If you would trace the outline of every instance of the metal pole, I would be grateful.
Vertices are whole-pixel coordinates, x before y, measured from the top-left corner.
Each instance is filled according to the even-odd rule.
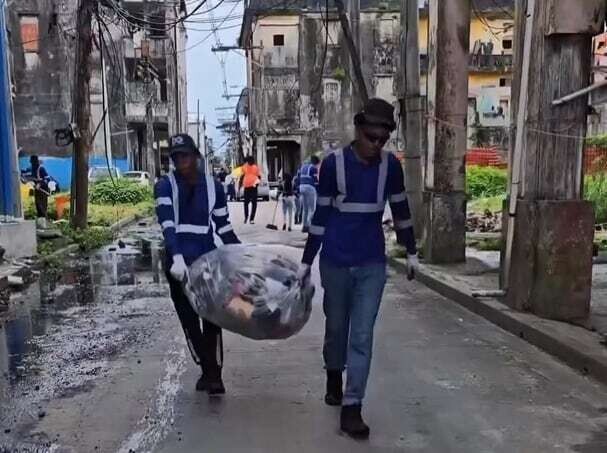
[[[100,37],[99,42],[101,64],[102,96],[102,101],[104,116],[104,134],[105,156],[109,167],[112,162],[111,130],[110,115],[109,103],[107,85],[106,61],[103,49],[103,39],[101,39],[102,35],[101,22],[98,23]]]

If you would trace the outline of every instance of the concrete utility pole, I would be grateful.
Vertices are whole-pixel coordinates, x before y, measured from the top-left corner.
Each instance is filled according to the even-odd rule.
[[[156,160],[154,148],[154,124],[153,105],[154,99],[151,95],[146,104],[146,147],[145,170],[149,173],[152,178],[156,176]]]
[[[465,261],[466,197],[465,190],[465,157],[467,145],[468,72],[471,0],[430,0],[430,27],[428,89],[428,149],[425,174],[426,230],[425,258],[432,263],[449,263]]]
[[[345,40],[349,50],[354,74],[356,87],[358,98],[363,105],[368,101],[369,97],[362,69],[360,54],[360,46],[355,45],[355,39],[353,35],[343,1],[341,0],[335,0],[336,8],[337,6],[340,21]],[[358,2],[358,18],[360,15],[360,6]],[[357,0],[352,0],[355,4]],[[356,25],[358,28],[358,20]]]
[[[353,48],[356,53],[359,62],[355,63],[352,58],[350,65],[352,69],[349,73],[353,73],[357,72],[355,67],[357,63],[362,72],[362,62],[360,35],[360,0],[348,0],[349,14],[349,21],[351,29],[353,45]],[[362,98],[368,98],[368,94],[360,95],[356,92],[352,100],[352,108],[354,112],[361,111],[365,101]],[[366,84],[363,77],[363,82],[366,92]]]
[[[405,147],[405,183],[409,202],[415,226],[414,230],[417,238],[422,239],[424,228],[422,163],[422,135],[423,123],[422,119],[423,109],[420,87],[419,29],[419,16],[417,0],[401,0],[401,104],[400,108],[404,115],[403,123]]]
[[[587,120],[587,93],[553,106],[553,101],[589,87],[591,72],[592,36],[601,32],[605,18],[605,0],[559,0],[519,0],[517,4],[516,25],[515,73],[513,88],[513,119],[517,120],[517,137],[513,154],[507,244],[501,282],[507,290],[506,303],[519,310],[531,310],[539,316],[573,322],[583,322],[589,314],[592,272],[592,248],[594,228],[594,216],[591,204],[583,200],[583,154]]]
[[[74,228],[83,229],[87,227],[88,211],[88,166],[89,153],[92,147],[92,136],[90,128],[91,113],[89,92],[91,75],[90,58],[92,51],[92,18],[98,2],[93,0],[80,0],[77,15],[77,46],[75,66],[75,80],[73,102],[73,111],[75,123],[74,140],[73,190],[71,216],[71,223]]]

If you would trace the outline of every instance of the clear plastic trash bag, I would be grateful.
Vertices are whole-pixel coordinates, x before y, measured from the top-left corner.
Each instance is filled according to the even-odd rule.
[[[314,287],[309,281],[302,285],[297,279],[298,264],[284,255],[278,247],[266,245],[244,244],[222,246],[211,252],[204,255],[191,265],[189,271],[189,282],[185,285],[186,293],[199,316],[225,329],[256,340],[288,338],[301,330],[310,317]]]

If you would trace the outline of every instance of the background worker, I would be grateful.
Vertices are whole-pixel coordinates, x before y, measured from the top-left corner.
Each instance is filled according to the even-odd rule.
[[[282,230],[285,231],[288,224],[288,232],[292,231],[293,218],[295,206],[295,194],[294,194],[292,178],[290,174],[287,173],[283,175],[283,179],[279,187],[279,194],[281,198],[283,214],[283,226]]]
[[[163,232],[166,255],[165,267],[171,295],[189,347],[195,362],[201,366],[202,374],[195,386],[197,391],[206,391],[211,395],[224,394],[225,390],[221,375],[223,359],[223,350],[221,328],[206,320],[202,320],[203,327],[201,331],[199,316],[192,307],[183,290],[183,284],[189,279],[188,268],[197,258],[215,249],[214,231],[225,244],[240,243],[230,223],[224,190],[220,182],[200,169],[200,154],[192,138],[184,133],[170,137],[170,155],[176,170],[161,178],[155,186],[156,213]]]
[[[49,185],[51,179],[43,165],[41,163],[37,155],[32,155],[30,158],[30,168],[22,173],[26,180],[32,181],[34,188],[34,196],[37,220],[36,222],[38,227],[43,229],[47,227],[48,207],[48,198],[51,192]]]
[[[354,119],[356,135],[354,143],[344,148],[337,150],[324,159],[320,175],[318,201],[303,256],[299,276],[302,280],[308,278],[312,262],[321,247],[320,270],[324,296],[323,306],[326,318],[325,338],[323,354],[327,373],[327,387],[325,402],[329,405],[342,405],[340,422],[342,431],[356,438],[367,438],[370,430],[362,418],[361,411],[371,364],[374,326],[386,280],[385,240],[382,225],[382,218],[386,201],[390,202],[398,243],[405,246],[409,255],[408,264],[408,277],[413,278],[417,263],[416,246],[404,184],[403,172],[399,160],[392,154],[381,150],[396,127],[393,107],[384,100],[372,99]],[[346,389],[343,395],[342,376],[344,369],[348,370]]]
[[[320,159],[316,156],[312,155],[309,162],[302,165],[298,172],[299,190],[302,206],[302,217],[303,227],[302,231],[306,233],[308,232],[316,204],[318,180],[318,167],[320,163]]]
[[[244,187],[244,223],[246,224],[248,220],[250,224],[254,224],[257,207],[258,187],[261,181],[261,173],[252,156],[247,156],[245,160],[246,163],[242,166],[243,173],[240,179],[239,187]],[[249,204],[252,205],[249,218]]]

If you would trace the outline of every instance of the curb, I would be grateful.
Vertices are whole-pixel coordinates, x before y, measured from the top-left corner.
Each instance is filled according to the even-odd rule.
[[[493,298],[475,298],[468,289],[447,282],[443,275],[436,273],[421,265],[416,274],[416,280],[445,297],[459,304],[470,311],[481,316],[505,330],[523,339],[564,362],[584,375],[588,375],[607,385],[607,347],[601,343],[605,339],[599,334],[580,327],[561,322],[539,318],[533,314],[517,312]],[[394,258],[389,258],[389,264],[399,271],[406,271],[405,262]]]

